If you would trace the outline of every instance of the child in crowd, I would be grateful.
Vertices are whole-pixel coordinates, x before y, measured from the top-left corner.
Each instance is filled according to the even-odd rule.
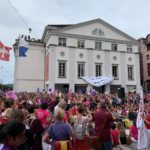
[[[114,123],[112,123],[111,126],[111,135],[112,139],[113,147],[115,147],[119,145],[120,149],[123,149],[122,144],[121,146],[120,135],[120,131],[116,128],[116,124]]]
[[[120,134],[120,138],[121,144],[127,144],[127,140],[126,139],[127,135],[126,134],[125,129],[122,122],[120,120],[117,124],[117,129],[119,130]]]
[[[131,138],[132,142],[137,142],[138,138],[138,130],[136,126],[136,119],[133,120],[133,125],[130,126],[130,130],[129,135]]]

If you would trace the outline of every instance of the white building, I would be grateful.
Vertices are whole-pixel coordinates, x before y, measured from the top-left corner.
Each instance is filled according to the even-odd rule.
[[[30,41],[29,44],[29,49],[27,53],[27,57],[18,57],[18,42],[16,42],[14,46],[15,56],[15,65],[14,84],[14,90],[18,92],[21,91],[33,92],[37,91],[37,88],[44,89],[45,82],[44,81],[44,68],[45,62],[44,64],[45,52],[45,44],[40,42],[34,42]]]
[[[46,26],[42,38],[43,43],[35,43],[31,42],[31,46],[28,52],[28,56],[24,58],[20,58],[16,57],[15,84],[14,89],[17,91],[35,91],[39,88],[42,89],[44,84],[46,88],[56,89],[60,90],[64,92],[69,90],[76,91],[82,90],[83,91],[90,90],[88,89],[93,88],[80,78],[80,76],[87,76],[91,77],[96,76],[106,76],[110,77],[114,76],[114,79],[111,83],[96,89],[102,92],[105,90],[108,92],[116,92],[117,88],[124,87],[126,92],[132,91],[134,88],[138,93],[140,90],[140,75],[139,60],[138,45],[137,41],[128,35],[119,30],[107,23],[100,19],[97,19],[73,25],[50,25]],[[45,72],[44,69],[44,63],[45,65]]]

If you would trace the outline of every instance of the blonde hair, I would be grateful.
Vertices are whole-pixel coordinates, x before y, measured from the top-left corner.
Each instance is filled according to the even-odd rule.
[[[63,119],[64,115],[64,110],[62,108],[58,107],[54,113],[54,115],[56,119],[57,120],[61,121]]]
[[[23,122],[25,118],[25,114],[24,113],[21,109],[17,109],[13,111],[12,115],[12,119],[20,122]]]
[[[3,112],[3,116],[9,118],[7,119],[11,119],[12,118],[12,114],[14,110],[13,108],[8,108]]]
[[[62,99],[63,100],[60,100],[59,104],[58,102],[58,107],[61,107],[59,108],[65,109],[66,105],[66,101]]]

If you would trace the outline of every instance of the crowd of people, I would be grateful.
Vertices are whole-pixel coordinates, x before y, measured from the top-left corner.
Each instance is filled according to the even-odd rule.
[[[30,93],[24,92],[16,93],[17,99],[7,98],[5,91],[0,91],[0,150],[70,150],[111,150],[116,147],[119,147],[119,149],[124,149],[124,144],[137,143],[138,139],[138,130],[136,126],[136,120],[139,107],[140,96],[134,92],[127,95],[124,99],[119,99],[116,94],[86,93],[73,93],[71,92],[63,94],[63,93],[56,91],[50,93],[44,92]],[[150,96],[145,94],[144,101],[144,107],[145,113],[141,116],[144,120],[147,130],[150,131]],[[125,131],[128,129],[128,133]]]

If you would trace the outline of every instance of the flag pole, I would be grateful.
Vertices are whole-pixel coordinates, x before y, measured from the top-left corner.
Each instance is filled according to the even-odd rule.
[[[12,47],[14,48],[15,58],[15,70],[14,75],[15,73],[14,77],[15,87],[12,88],[16,91],[18,91],[18,76],[19,70],[18,72],[19,68],[19,40],[21,35],[19,35],[17,40],[16,41],[16,46]]]
[[[45,43],[45,47],[44,58],[44,90],[46,90],[46,89],[45,86],[46,88],[45,82],[46,84],[46,56],[47,48],[46,50],[46,45]]]

